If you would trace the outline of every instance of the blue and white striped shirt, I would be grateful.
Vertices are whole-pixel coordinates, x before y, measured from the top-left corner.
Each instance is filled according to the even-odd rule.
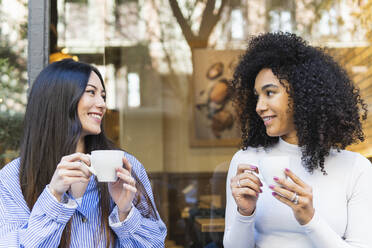
[[[71,238],[70,247],[106,247],[105,235],[100,232],[99,200],[97,187],[93,175],[91,178],[81,202],[70,198],[67,203],[59,203],[46,186],[33,207],[32,211],[30,211],[24,198],[20,187],[19,176],[20,159],[15,159],[4,167],[0,172],[0,247],[58,247],[62,233],[68,221],[72,218],[71,229]],[[149,207],[145,201],[141,201],[141,204],[135,204],[126,219],[121,223],[118,218],[117,208],[116,205],[109,217],[109,225],[118,237],[115,247],[164,247],[164,240],[166,236],[166,228],[157,212],[158,220],[144,217],[149,210]],[[144,168],[136,158],[126,152],[126,157],[131,164],[132,168],[143,184],[155,207],[150,183]]]

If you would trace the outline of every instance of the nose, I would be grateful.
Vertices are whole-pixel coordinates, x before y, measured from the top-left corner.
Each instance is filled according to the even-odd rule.
[[[258,97],[256,105],[256,111],[259,115],[263,113],[266,109],[267,111],[267,105],[265,101],[262,97]]]
[[[105,109],[106,107],[106,103],[103,97],[101,96],[97,96],[96,101],[96,105],[98,108]]]

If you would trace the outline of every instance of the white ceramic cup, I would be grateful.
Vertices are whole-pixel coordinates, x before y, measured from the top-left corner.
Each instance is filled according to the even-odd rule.
[[[117,178],[115,169],[123,166],[124,151],[118,150],[96,150],[91,152],[91,167],[88,167],[92,174],[96,175],[99,182],[116,182]]]
[[[262,176],[264,181],[267,185],[268,186],[273,185],[277,185],[273,178],[275,177],[282,178],[286,178],[286,176],[284,172],[286,168],[289,168],[290,164],[290,160],[288,156],[268,156],[260,159],[259,164],[259,172]]]

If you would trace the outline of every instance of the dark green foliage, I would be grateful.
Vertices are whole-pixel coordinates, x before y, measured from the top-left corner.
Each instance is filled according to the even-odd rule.
[[[0,168],[3,167],[6,162],[18,156],[19,144],[23,128],[23,119],[26,102],[27,78],[27,72],[25,48],[27,43],[26,44],[27,23],[23,21],[22,22],[16,23],[8,22],[9,29],[18,32],[17,39],[15,40],[10,39],[10,34],[1,29],[0,30]],[[2,23],[7,21],[8,16],[6,12],[2,10],[0,12],[0,20]],[[3,5],[2,1],[0,0],[0,5]],[[19,1],[19,3],[24,4],[23,1]]]
[[[3,166],[5,162],[10,160],[18,156],[19,142],[21,138],[23,129],[23,119],[24,115],[21,113],[11,114],[8,112],[0,112],[0,168]]]

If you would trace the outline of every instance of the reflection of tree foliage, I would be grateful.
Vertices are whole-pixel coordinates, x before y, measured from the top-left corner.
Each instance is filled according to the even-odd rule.
[[[353,15],[358,19],[359,19],[362,27],[366,30],[366,34],[367,40],[372,41],[372,0],[367,0],[363,1],[357,0],[353,0],[358,3],[359,7],[359,9],[355,11],[354,11]]]
[[[19,40],[13,41],[11,40],[9,35],[4,33],[0,28],[0,80],[1,84],[0,91],[0,111],[15,112],[14,107],[18,104],[20,110],[25,104],[24,94],[27,86],[27,69],[25,51],[25,42],[27,31],[27,23],[21,23],[18,27],[10,26],[10,30],[18,30],[18,34]],[[0,13],[0,22],[3,23],[7,21],[7,13]],[[26,5],[22,0],[16,0],[21,4]],[[3,2],[0,0],[0,5]]]
[[[167,75],[163,74],[162,80],[165,85],[164,92],[165,96],[170,96],[175,97],[182,102],[187,100],[187,83],[188,79],[180,77],[183,73],[192,71],[192,49],[197,48],[207,48],[209,38],[216,24],[219,20],[227,0],[223,0],[218,8],[215,10],[216,1],[212,0],[205,1],[199,0],[189,0],[184,2],[173,0],[150,0],[151,7],[157,14],[156,25],[153,25],[153,20],[146,23],[151,42],[159,43],[161,50],[161,63],[165,64],[167,68]],[[186,50],[188,46],[191,50]],[[201,8],[204,11],[200,12]]]
[[[11,114],[4,112],[0,114],[0,169],[6,163],[18,156],[19,141],[20,141],[23,130],[23,114],[19,113],[11,115]]]
[[[13,107],[18,105],[18,109],[22,109],[25,105],[25,98],[24,94],[27,86],[27,82],[25,78],[25,71],[21,71],[22,66],[16,67],[10,64],[10,60],[6,58],[0,58],[0,79],[1,83],[0,94],[0,112],[9,112],[14,113]]]
[[[191,19],[195,10],[195,7],[189,7],[194,6],[199,2],[203,3],[206,1],[196,1],[195,5],[185,4],[190,9],[187,12],[187,16],[185,17],[181,10],[177,1],[175,0],[169,0],[169,3],[172,9],[174,15],[190,48],[204,48],[208,47],[209,38],[213,30],[217,23],[220,19],[223,11],[228,1],[229,0],[221,0],[220,6],[216,8],[216,0],[207,0],[204,7],[202,14],[200,16],[200,23],[199,28],[195,33],[192,29],[193,23],[191,23]]]
[[[137,41],[149,45],[156,44],[157,54],[152,58],[153,68],[159,69],[158,65],[166,66],[166,70],[159,70],[165,87],[164,94],[174,96],[180,100],[187,99],[187,87],[186,83],[191,81],[181,77],[185,72],[187,77],[192,74],[193,66],[193,48],[213,48],[217,38],[219,47],[224,46],[229,49],[229,42],[233,41],[229,37],[231,29],[231,11],[237,9],[241,10],[247,26],[252,25],[247,22],[255,20],[248,20],[248,10],[251,6],[248,1],[238,0],[187,0],[183,1],[177,0],[151,0],[147,2],[156,13],[153,18],[143,17],[140,13],[143,6],[137,1],[127,1],[115,0],[116,7],[125,4],[127,24],[136,23],[140,20],[146,22],[147,40],[139,40]],[[263,1],[266,9],[261,17],[265,18],[266,14],[277,7],[290,11],[293,19],[293,31],[306,39],[320,41],[327,40],[337,41],[339,37],[330,35],[319,40],[318,27],[324,13],[338,6],[344,2],[340,0],[301,0],[297,1],[275,0]],[[115,32],[120,32],[122,36],[134,42],[137,34],[129,31],[119,20],[124,13],[120,8],[114,8],[115,22]],[[299,5],[306,11],[311,14],[310,18],[301,18],[301,16],[295,16]],[[246,41],[250,34],[249,29],[245,29],[245,36],[235,48],[245,49]],[[360,0],[353,0],[354,7],[362,9],[363,5],[359,4]],[[340,27],[343,20],[341,15],[336,22]],[[368,18],[368,9],[361,12]],[[293,2],[283,6],[282,2]],[[269,30],[261,30],[264,32]]]
[[[313,0],[309,1],[305,0],[296,1],[297,5],[302,5],[304,10],[312,14],[311,18],[304,18],[300,15],[299,17],[293,31],[305,38],[311,40],[315,38],[318,42],[318,38],[322,38],[323,41],[340,41],[340,37],[344,31],[349,32],[351,36],[355,36],[351,40],[359,40],[361,37],[359,32],[364,29],[367,33],[366,38],[371,37],[372,31],[372,0],[354,0],[350,1],[334,0]],[[342,13],[338,12],[336,18],[333,20],[339,29],[336,33],[324,36],[325,37],[317,37],[318,35],[320,22],[324,15],[324,14],[329,13],[332,9],[340,11],[342,4],[344,8],[352,8],[352,16],[354,18],[346,20]],[[346,26],[352,27],[351,29],[345,30]]]
[[[18,156],[18,145],[21,135],[23,127],[22,123],[23,117],[23,113],[26,102],[27,74],[26,58],[25,51],[27,28],[27,22],[19,24],[14,24],[8,28],[11,30],[18,30],[17,41],[12,40],[10,35],[5,33],[1,28],[0,31],[0,168],[7,162],[17,156]],[[0,22],[11,24],[7,19],[8,15],[0,10]],[[25,6],[27,4],[21,0],[17,0],[17,2]],[[0,6],[3,2],[0,0]],[[14,25],[19,25],[18,27]]]

